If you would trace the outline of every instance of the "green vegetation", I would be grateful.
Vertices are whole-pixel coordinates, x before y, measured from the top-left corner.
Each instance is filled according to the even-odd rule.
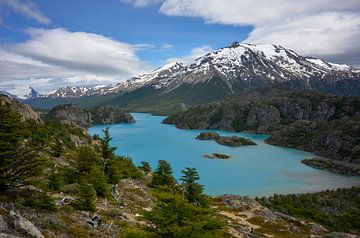
[[[150,223],[150,227],[146,229],[147,233],[138,233],[143,237],[162,237],[166,238],[177,237],[224,237],[224,230],[225,224],[221,218],[216,214],[215,210],[208,208],[207,198],[203,193],[203,186],[197,183],[199,176],[195,168],[187,168],[182,171],[183,175],[181,179],[182,183],[181,186],[176,186],[176,181],[172,175],[172,170],[170,164],[163,160],[159,160],[157,168],[153,175],[151,185],[155,187],[154,194],[157,199],[155,206],[151,211],[144,212],[142,217]],[[136,237],[137,231],[129,231],[126,237]]]
[[[197,183],[197,182],[200,178],[195,168],[186,168],[186,169],[182,171],[183,175],[181,179],[185,197],[188,201],[188,202],[193,204],[197,204],[204,207],[207,206],[207,200],[205,196],[203,194],[204,186]]]
[[[315,193],[293,195],[276,195],[269,197],[263,197],[257,199],[260,203],[270,208],[289,215],[305,219],[324,225],[327,229],[335,231],[346,232],[357,234],[360,234],[360,187],[355,187],[350,189],[339,189],[332,191],[327,191]]]
[[[158,165],[154,173],[152,178],[151,185],[154,187],[158,187],[162,186],[172,188],[174,188],[176,181],[174,177],[172,175],[172,169],[170,165],[167,161],[161,160],[159,160]]]
[[[22,122],[20,115],[11,110],[7,104],[0,107],[0,163],[0,191],[6,191],[15,189],[29,184],[32,177],[39,175],[43,168],[46,164],[47,160],[34,152],[38,149],[41,138],[42,137],[37,134],[30,133],[37,130],[35,121]]]
[[[163,193],[159,193],[157,197],[158,201],[152,211],[144,213],[144,218],[148,220],[151,224],[150,231],[156,234],[156,237],[162,237],[166,238],[177,237],[225,237],[223,233],[224,224],[220,218],[216,215],[214,210],[207,208],[198,207],[190,203],[182,196],[178,194]]]
[[[152,169],[149,163],[145,161],[142,161],[141,164],[141,166],[139,166],[139,170],[140,168],[147,176],[151,171]]]

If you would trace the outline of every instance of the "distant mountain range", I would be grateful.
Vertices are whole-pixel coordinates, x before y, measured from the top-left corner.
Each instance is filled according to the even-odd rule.
[[[360,96],[360,70],[346,65],[335,64],[311,57],[304,57],[291,50],[278,45],[242,44],[236,42],[231,45],[209,53],[199,58],[187,65],[177,62],[171,63],[159,68],[148,74],[132,78],[124,82],[107,86],[87,87],[62,87],[36,100],[27,100],[30,105],[45,108],[47,100],[56,105],[56,101],[73,101],[86,106],[105,103],[121,106],[133,110],[143,111],[147,108],[158,110],[159,106],[163,110],[177,111],[185,107],[224,98],[229,95],[253,88],[281,87],[287,89],[307,89],[347,96]]]

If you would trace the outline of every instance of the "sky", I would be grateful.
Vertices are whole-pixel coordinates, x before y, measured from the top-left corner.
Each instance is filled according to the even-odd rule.
[[[0,90],[5,90],[17,95],[22,95],[28,92],[30,86],[42,93],[64,86],[109,84],[123,81],[150,71],[168,62],[177,61],[188,63],[212,50],[229,45],[234,41],[252,43],[268,43],[280,45],[294,50],[302,55],[316,57],[336,63],[344,63],[360,68],[360,0],[304,0],[300,1],[286,0],[112,0],[0,0]]]

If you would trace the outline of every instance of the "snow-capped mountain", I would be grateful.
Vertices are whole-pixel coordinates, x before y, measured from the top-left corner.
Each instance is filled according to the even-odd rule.
[[[208,82],[213,79],[222,80],[228,87],[230,91],[237,91],[246,86],[263,86],[269,84],[279,83],[296,88],[304,88],[343,94],[360,95],[360,71],[349,66],[330,63],[319,59],[301,56],[293,51],[277,45],[245,44],[234,43],[232,45],[207,54],[197,59],[175,75],[173,75],[172,83],[167,90],[169,92],[182,85],[187,84],[195,85],[195,84]],[[357,92],[351,88],[352,92],[347,92],[346,85],[356,86]]]
[[[174,62],[165,65],[147,74],[142,75],[138,77],[134,77],[126,81],[115,84],[104,86],[106,85],[102,85],[94,87],[63,87],[49,93],[43,97],[55,98],[78,97],[82,96],[101,95],[111,93],[116,93],[127,92],[135,90],[139,88],[147,85],[151,85],[158,89],[166,87],[169,85],[168,79],[173,75],[185,67],[181,62]]]
[[[152,87],[164,94],[169,93],[183,86],[190,87],[205,83],[215,83],[229,93],[240,91],[249,87],[260,87],[277,84],[281,84],[285,87],[309,89],[349,96],[360,95],[360,70],[354,68],[346,65],[335,64],[311,57],[305,57],[301,56],[292,50],[277,45],[263,44],[241,44],[236,42],[231,45],[209,53],[197,59],[193,62],[187,65],[177,62],[171,63],[157,69],[152,72],[113,85],[92,87],[64,87],[48,94],[45,97],[55,98],[74,97],[130,92],[145,87]]]

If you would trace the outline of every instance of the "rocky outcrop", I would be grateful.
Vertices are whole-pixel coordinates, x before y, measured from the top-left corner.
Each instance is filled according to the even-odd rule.
[[[135,120],[130,114],[121,112],[121,110],[108,106],[101,106],[90,111],[85,110],[74,104],[66,104],[64,105],[60,105],[55,107],[48,113],[47,118],[52,119],[60,120],[66,123],[74,124],[78,126],[87,128],[93,125],[98,124],[103,124],[126,123],[135,123]]]
[[[0,231],[1,235],[0,237],[16,237],[18,236],[13,236],[13,233],[15,235],[20,233],[27,237],[40,238],[44,238],[44,236],[38,228],[30,221],[19,214],[11,210],[10,211],[3,208],[0,208]]]
[[[360,118],[356,117],[350,118],[345,118],[337,120],[327,121],[305,121],[301,120],[291,124],[283,129],[273,133],[266,141],[266,142],[270,144],[284,146],[312,152],[318,155],[332,160],[329,161],[335,160],[350,163],[360,164]],[[334,167],[338,165],[334,163]]]
[[[13,110],[20,114],[21,117],[23,121],[30,119],[38,122],[42,122],[41,121],[39,114],[36,112],[30,107],[26,105],[21,103],[15,99],[11,98],[10,97],[3,94],[0,94],[0,105],[7,105]]]
[[[93,124],[106,124],[127,123],[134,123],[136,122],[134,118],[133,118],[131,114],[122,112],[120,109],[109,106],[100,106],[91,111],[92,118],[93,122]]]
[[[202,132],[194,139],[201,140],[216,140],[220,138],[220,135],[218,133],[214,132]]]
[[[326,159],[322,158],[312,158],[310,159],[305,159],[301,161],[302,163],[317,169],[327,170],[328,171],[340,174],[348,175],[353,176],[360,176],[360,165],[358,164],[348,163],[335,160]]]
[[[232,146],[236,147],[239,146],[252,145],[256,145],[256,143],[249,139],[244,138],[236,136],[230,136],[228,137],[221,137],[215,141],[218,143],[218,144],[228,146]]]
[[[244,138],[236,136],[232,136],[224,137],[220,136],[218,133],[214,132],[203,132],[199,134],[195,139],[200,140],[213,140],[217,142],[218,144],[228,146],[232,146],[236,147],[237,146],[252,145],[256,145],[256,143],[249,139]]]
[[[91,118],[91,114],[78,106],[74,104],[63,104],[65,105],[60,105],[55,107],[48,113],[47,117],[51,119],[54,119],[59,120],[63,122],[77,125],[81,127],[86,127],[86,128],[90,126],[92,121]]]

